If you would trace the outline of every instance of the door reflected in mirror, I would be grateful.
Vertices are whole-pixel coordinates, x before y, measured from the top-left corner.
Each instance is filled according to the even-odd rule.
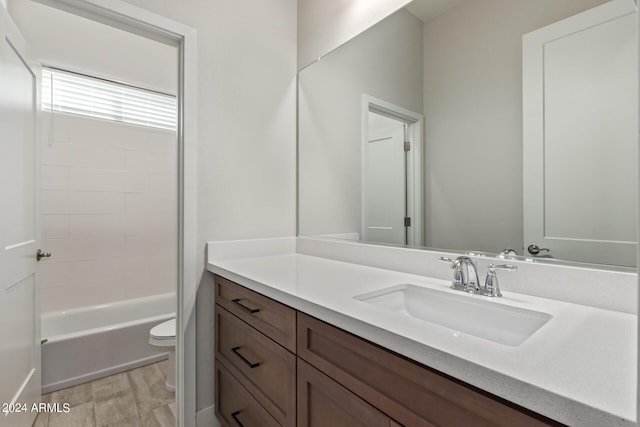
[[[371,241],[395,244],[408,244],[408,235],[409,225],[407,207],[407,152],[404,148],[406,128],[406,124],[393,118],[386,117],[370,110],[368,114],[368,138],[363,147],[363,231],[362,238],[367,241]]]
[[[400,245],[422,245],[422,180],[422,140],[423,116],[390,103],[367,95],[363,95],[362,108],[362,178],[361,182],[362,196],[362,217],[361,240]]]
[[[527,257],[635,267],[638,193],[636,12],[633,1],[569,0],[457,0],[434,16],[429,10],[430,0],[417,0],[299,72],[299,234],[337,236],[390,244],[404,244],[457,251],[497,253],[508,247]],[[526,250],[531,245],[542,249],[534,254]],[[405,142],[417,151],[404,152]]]

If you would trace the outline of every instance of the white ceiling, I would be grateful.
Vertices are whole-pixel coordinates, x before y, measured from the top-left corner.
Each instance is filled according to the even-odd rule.
[[[462,0],[415,0],[405,7],[410,11],[410,12],[425,22],[452,7]]]

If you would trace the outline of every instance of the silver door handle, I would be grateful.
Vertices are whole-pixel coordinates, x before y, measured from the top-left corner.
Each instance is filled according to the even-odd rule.
[[[527,249],[529,253],[533,255],[537,255],[541,252],[543,251],[550,252],[550,249],[546,248],[540,248],[538,245],[534,244],[530,244]]]
[[[38,262],[39,261],[43,258],[48,258],[52,256],[51,252],[43,252],[40,248],[39,250],[38,248],[36,256]]]

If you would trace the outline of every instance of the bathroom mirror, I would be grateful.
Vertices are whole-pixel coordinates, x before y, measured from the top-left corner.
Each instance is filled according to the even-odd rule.
[[[448,1],[416,0],[299,72],[299,234],[351,239],[386,244],[418,246],[460,252],[497,253],[512,248],[521,256],[552,262],[581,262],[602,266],[635,267],[638,193],[636,24],[634,0],[452,0]]]

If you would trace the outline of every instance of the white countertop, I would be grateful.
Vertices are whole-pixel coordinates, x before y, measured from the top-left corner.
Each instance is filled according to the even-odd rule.
[[[527,408],[568,425],[585,426],[632,426],[636,417],[636,361],[637,319],[636,315],[503,291],[503,297],[490,302],[550,313],[553,318],[519,346],[512,347],[492,342],[371,305],[353,298],[364,293],[405,283],[466,295],[449,289],[450,281],[442,280],[295,253],[209,261],[208,270],[405,356]],[[487,298],[469,294],[468,298]]]

